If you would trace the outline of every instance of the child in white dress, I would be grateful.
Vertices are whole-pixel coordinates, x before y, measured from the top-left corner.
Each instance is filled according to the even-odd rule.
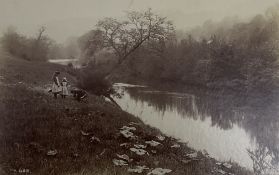
[[[62,93],[61,91],[62,98],[67,98],[65,97],[69,95],[68,87],[69,85],[67,80],[66,77],[64,77],[61,84],[62,86]]]
[[[52,77],[53,84],[52,87],[51,91],[54,95],[55,100],[56,99],[58,94],[62,91],[61,90],[58,76],[60,73],[59,71],[55,71],[55,72]]]

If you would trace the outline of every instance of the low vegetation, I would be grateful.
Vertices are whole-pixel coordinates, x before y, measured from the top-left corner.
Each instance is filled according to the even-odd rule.
[[[156,148],[149,147],[147,150],[151,155],[139,156],[129,150],[134,144],[143,144],[147,140],[158,140],[157,135],[162,133],[145,125],[135,117],[126,113],[99,97],[90,94],[87,103],[81,103],[74,100],[70,97],[64,100],[60,98],[56,100],[45,90],[49,82],[49,78],[55,70],[60,70],[63,75],[73,82],[75,78],[66,73],[66,67],[47,63],[40,63],[28,64],[31,62],[11,57],[9,54],[1,53],[0,112],[0,172],[3,174],[16,174],[20,173],[31,174],[69,174],[73,175],[82,174],[101,174],[106,175],[117,174],[121,175],[128,174],[127,168],[137,165],[145,165],[151,168],[161,167],[171,169],[173,174],[211,174],[219,169],[223,169],[236,174],[245,175],[250,175],[251,173],[232,163],[234,168],[219,167],[214,159],[208,158],[200,152],[197,153],[198,160],[183,161],[186,154],[196,152],[178,141],[167,136],[164,141],[160,141],[163,145]],[[119,131],[124,125],[128,126],[130,122],[136,123],[136,131],[132,132],[139,137],[135,140],[128,139],[122,136]],[[126,154],[134,160],[127,167],[119,167],[114,165],[112,160],[117,157],[116,153],[121,154]],[[182,147],[178,148],[170,148],[174,143],[178,143]],[[119,146],[123,143],[128,143],[128,148]],[[156,153],[152,153],[151,150],[156,150]]]

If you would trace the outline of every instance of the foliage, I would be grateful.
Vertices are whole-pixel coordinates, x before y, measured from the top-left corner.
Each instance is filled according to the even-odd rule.
[[[58,44],[50,38],[45,34],[46,28],[42,27],[39,29],[37,34],[33,37],[27,37],[16,32],[16,30],[11,26],[4,34],[4,35],[1,39],[2,47],[11,54],[19,58],[31,61],[46,61],[50,59],[71,59],[79,57],[80,51],[76,39],[74,38],[69,39],[64,45]]]
[[[77,86],[82,89],[86,90],[94,94],[99,96],[103,96],[107,97],[111,95],[116,95],[116,93],[112,86],[112,85],[109,81],[105,79],[105,74],[99,71],[95,71],[91,69],[88,68],[81,71],[80,72],[78,76],[78,79]]]
[[[45,29],[43,26],[42,28],[40,28],[36,37],[37,38],[31,38],[33,37],[28,38],[24,36],[17,33],[14,28],[9,28],[2,38],[2,42],[3,48],[13,55],[21,58],[26,60],[35,61],[45,61],[49,59],[49,55],[51,46],[54,42],[51,39],[44,35]]]
[[[211,88],[224,89],[222,88],[240,91],[247,93],[268,93],[276,89],[279,85],[278,72],[278,61],[279,21],[279,17],[277,8],[268,10],[266,15],[258,15],[248,22],[237,22],[237,20],[229,19],[229,21],[234,21],[233,25],[224,22],[220,25],[210,23],[211,30],[208,36],[192,36],[190,32],[188,36],[181,38],[173,38],[162,43],[149,41],[141,45],[134,51],[132,55],[129,55],[130,59],[120,67],[115,64],[119,71],[114,73],[120,78],[129,77],[135,81],[139,80],[143,80],[156,83],[160,81],[165,83],[168,82],[185,85],[196,85]],[[123,39],[126,34],[124,29],[127,24],[111,19],[106,19],[100,24],[108,35],[106,36],[105,43],[111,41],[110,45],[115,47],[116,52],[120,50],[119,55],[125,55],[125,50],[121,50],[128,43],[129,39]],[[138,16],[131,12],[132,19]],[[126,50],[134,48],[131,44]],[[164,48],[157,50],[153,48]],[[121,41],[116,43],[114,40]],[[228,26],[224,27],[225,23]]]
[[[155,43],[163,42],[169,38],[172,33],[174,29],[172,23],[164,18],[159,16],[155,14],[149,9],[148,11],[142,12],[131,11],[126,13],[127,20],[121,21],[111,18],[106,18],[98,22],[97,27],[102,33],[103,37],[103,43],[105,47],[113,49],[118,57],[118,64],[121,64],[124,60],[138,49],[142,45],[146,42],[157,42]]]

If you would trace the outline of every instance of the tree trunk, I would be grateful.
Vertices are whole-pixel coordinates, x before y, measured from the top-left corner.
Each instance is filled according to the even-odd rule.
[[[108,98],[111,102],[119,108],[121,109],[121,108],[113,98],[109,95],[104,95],[104,97]]]

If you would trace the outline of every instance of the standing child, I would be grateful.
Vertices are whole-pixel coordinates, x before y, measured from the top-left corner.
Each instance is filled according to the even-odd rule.
[[[61,92],[61,89],[58,76],[60,73],[59,71],[55,71],[55,72],[52,77],[53,84],[52,87],[51,91],[54,95],[55,100],[56,99],[58,94]]]
[[[64,77],[61,84],[62,84],[62,94],[61,92],[62,98],[66,98],[67,95],[69,95],[68,88],[68,82],[66,78],[67,77]]]

